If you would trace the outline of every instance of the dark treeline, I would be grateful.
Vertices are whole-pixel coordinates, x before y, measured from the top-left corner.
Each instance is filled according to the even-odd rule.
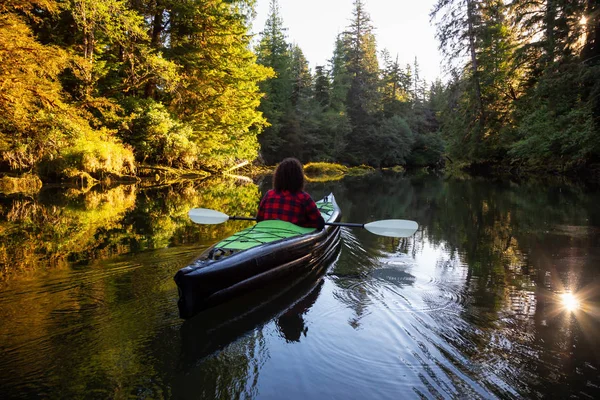
[[[447,58],[451,79],[445,91],[440,121],[448,152],[453,157],[472,164],[499,164],[511,168],[554,170],[582,170],[599,162],[600,148],[600,3],[595,0],[547,0],[543,1],[515,0],[509,2],[497,0],[438,0],[431,15],[437,22],[439,41]]]
[[[279,13],[277,0],[272,0],[269,17],[256,48],[258,62],[273,69],[277,76],[262,83],[261,88],[265,94],[260,107],[270,124],[259,138],[262,156],[267,163],[274,163],[284,156],[295,156],[304,161],[335,161],[352,165],[365,164],[376,167],[403,165],[423,166],[439,164],[444,148],[436,115],[443,90],[440,81],[430,86],[420,78],[418,60],[411,65],[400,66],[397,55],[393,56],[386,50],[378,55],[373,26],[363,0],[355,0],[349,27],[335,38],[335,48],[328,65],[316,67],[313,75],[301,49],[286,40],[284,22]]]
[[[35,172],[49,179],[89,174],[93,176],[135,174],[140,162],[188,169],[223,170],[243,161],[261,160],[271,165],[286,156],[295,156],[304,161],[328,161],[384,167],[396,165],[437,166],[445,159],[473,165],[495,165],[523,169],[575,170],[600,164],[600,51],[597,38],[600,33],[600,6],[593,0],[501,1],[473,0],[438,0],[430,14],[437,25],[441,49],[447,57],[448,82],[426,83],[420,76],[418,60],[401,66],[398,55],[377,51],[375,34],[364,0],[355,0],[348,27],[331,41],[336,45],[328,63],[311,71],[301,49],[289,41],[275,0],[266,24],[253,49],[249,29],[254,13],[255,0],[6,0],[0,3],[0,171]]]
[[[354,164],[365,163],[375,167],[402,164],[415,166],[440,165],[441,159],[455,161],[458,165],[495,166],[515,170],[581,170],[590,167],[597,168],[600,154],[600,4],[591,0],[504,1],[494,0],[438,0],[430,15],[436,24],[440,46],[445,56],[449,80],[444,85],[439,81],[427,86],[419,77],[418,63],[403,67],[385,50],[377,57],[375,35],[363,0],[355,0],[350,26],[337,37],[334,52],[328,66],[318,66],[312,76],[300,48],[286,42],[283,25],[275,0],[257,51],[259,62],[274,69],[276,77],[261,84],[266,95],[260,107],[271,124],[260,138],[264,158],[271,163],[282,155],[294,154],[303,160],[330,160]]]

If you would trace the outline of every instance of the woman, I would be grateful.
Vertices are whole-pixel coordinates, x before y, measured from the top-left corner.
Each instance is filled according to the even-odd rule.
[[[304,190],[305,179],[302,165],[296,158],[287,158],[280,162],[275,171],[273,182],[273,189],[269,190],[261,200],[257,217],[257,221],[276,219],[290,222],[303,227],[313,227],[319,229],[323,229],[325,222],[315,203],[310,196]]]

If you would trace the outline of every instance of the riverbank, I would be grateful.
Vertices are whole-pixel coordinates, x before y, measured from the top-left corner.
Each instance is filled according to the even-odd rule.
[[[568,180],[584,182],[589,184],[600,185],[600,164],[598,163],[580,165],[567,167],[563,165],[554,165],[550,164],[542,166],[540,165],[510,164],[478,163],[453,162],[447,162],[444,169],[449,175],[462,175],[466,174],[474,176],[480,176],[490,178],[505,178],[522,180],[523,179],[533,179],[553,177],[553,178],[560,177]]]
[[[141,183],[152,183],[162,185],[176,183],[176,181],[205,179],[212,176],[228,176],[244,180],[255,181],[266,175],[273,173],[275,167],[244,162],[226,170],[220,171],[181,169],[157,165],[137,165],[135,175],[102,174],[101,176],[95,177],[86,172],[76,171],[67,171],[61,179],[46,179],[42,180],[40,176],[31,173],[19,174],[0,173],[0,193],[10,194],[19,193],[29,194],[36,193],[45,185],[58,185],[83,189],[89,189],[97,185],[110,186],[122,184]],[[346,176],[359,176],[372,173],[378,170],[368,166],[348,167],[340,164],[332,163],[317,162],[305,164],[305,171],[308,181],[319,182],[338,180]]]
[[[57,185],[88,190],[97,185],[112,186],[124,184],[141,183],[145,185],[167,185],[186,180],[200,180],[215,176],[227,176],[246,181],[256,181],[267,175],[272,174],[276,166],[265,165],[248,162],[243,162],[223,171],[192,169],[181,169],[158,165],[136,165],[135,175],[103,174],[97,177],[81,171],[66,171],[60,179],[51,179],[27,172],[23,174],[0,172],[0,193],[9,194],[19,193],[32,194],[39,192],[43,185]],[[448,162],[441,171],[450,176],[461,176],[465,175],[515,179],[521,180],[531,178],[558,177],[596,184],[600,184],[600,163],[575,169],[555,168],[548,166],[544,168],[511,165],[481,164],[458,162]],[[350,167],[338,163],[320,162],[308,162],[304,167],[308,182],[323,182],[340,180],[347,176],[359,176],[366,175],[379,171],[400,173],[413,170],[400,166],[378,169],[365,165]]]

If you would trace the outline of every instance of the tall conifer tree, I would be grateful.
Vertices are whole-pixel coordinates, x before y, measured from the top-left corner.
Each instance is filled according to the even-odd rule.
[[[271,0],[269,16],[266,21],[264,30],[260,33],[260,41],[256,49],[259,64],[272,68],[276,75],[261,84],[261,89],[265,94],[261,101],[260,108],[270,125],[265,130],[260,137],[261,153],[265,161],[270,164],[278,162],[280,157],[279,153],[284,143],[280,133],[285,119],[292,109],[292,85],[291,66],[292,62],[291,47],[286,40],[285,31],[277,0]]]
[[[345,159],[351,163],[358,163],[363,159],[374,159],[374,157],[364,157],[364,152],[376,152],[377,144],[369,137],[374,135],[373,117],[380,107],[378,87],[379,83],[378,79],[379,69],[374,31],[369,15],[362,0],[355,0],[351,23],[343,37],[346,51],[345,57],[346,67],[350,77],[350,86],[348,90],[346,105],[352,129],[346,140]]]

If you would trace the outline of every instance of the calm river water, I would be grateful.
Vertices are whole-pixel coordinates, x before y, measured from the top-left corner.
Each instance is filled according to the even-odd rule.
[[[378,173],[367,177],[348,177],[336,182],[309,183],[307,190],[316,198],[333,191],[342,209],[344,222],[365,222],[390,218],[414,219],[421,226],[413,237],[405,239],[382,238],[360,229],[343,229],[340,248],[319,274],[291,285],[277,285],[241,301],[210,311],[184,323],[177,315],[177,289],[172,276],[211,244],[250,223],[232,222],[217,226],[197,226],[187,220],[187,211],[194,207],[214,208],[232,215],[253,215],[269,180],[255,184],[232,180],[191,181],[169,186],[137,185],[81,191],[49,188],[34,196],[0,194],[0,398],[143,398],[209,399],[247,398],[270,399],[531,398],[600,398],[600,191],[561,181],[524,182]]]

